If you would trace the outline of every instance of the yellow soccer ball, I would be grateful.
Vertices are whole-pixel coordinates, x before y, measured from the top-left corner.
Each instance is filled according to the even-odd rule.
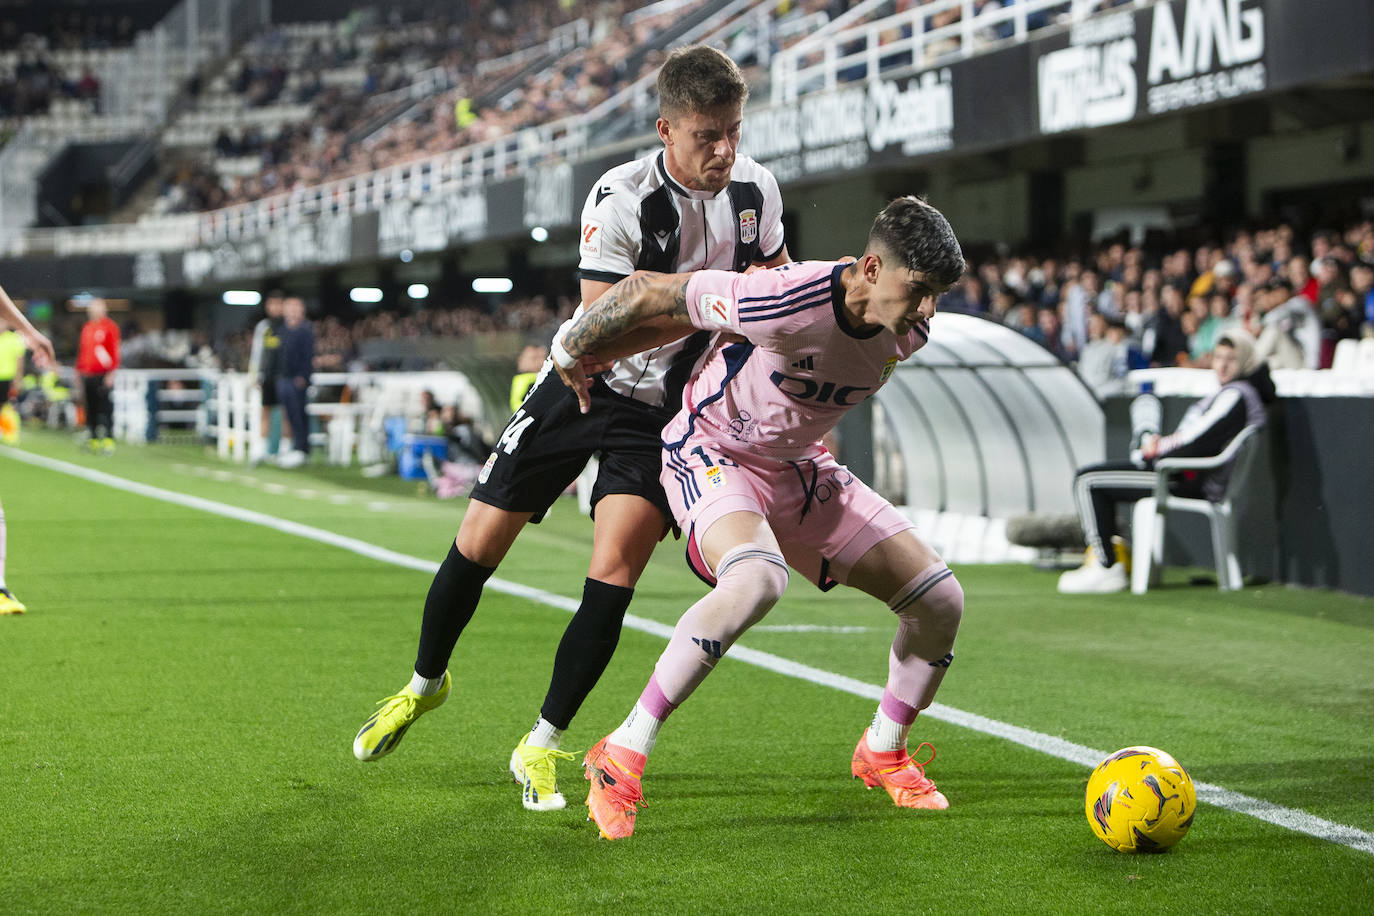
[[[1148,746],[1132,746],[1107,756],[1092,772],[1086,790],[1085,813],[1093,833],[1114,849],[1125,852],[1163,852],[1178,843],[1191,827],[1196,807],[1196,794],[1192,780],[1182,766],[1166,752]]]

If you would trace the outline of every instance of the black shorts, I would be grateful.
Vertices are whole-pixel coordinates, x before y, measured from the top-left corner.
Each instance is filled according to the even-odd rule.
[[[669,522],[673,517],[659,480],[662,453],[661,430],[672,414],[616,394],[598,379],[591,388],[592,404],[589,414],[580,414],[575,396],[552,371],[532,389],[503,432],[471,492],[471,498],[508,511],[533,513],[532,522],[539,522],[555,499],[576,479],[592,456],[599,457],[600,465],[591,500],[593,508],[602,497],[613,494],[629,494],[642,497],[657,506]]]
[[[278,406],[280,402],[278,395],[275,377],[271,378],[263,378],[261,385],[261,403],[263,407],[271,407]]]

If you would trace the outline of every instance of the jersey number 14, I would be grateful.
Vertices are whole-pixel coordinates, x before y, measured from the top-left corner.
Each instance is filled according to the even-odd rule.
[[[511,455],[518,448],[520,437],[531,424],[535,417],[526,415],[524,408],[520,408],[515,414],[499,439],[497,447],[507,455]]]

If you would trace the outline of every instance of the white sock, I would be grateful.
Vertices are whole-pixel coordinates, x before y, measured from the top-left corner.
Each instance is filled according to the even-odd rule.
[[[556,728],[540,715],[527,740],[527,745],[555,750],[559,749],[563,730]]]
[[[625,747],[648,756],[653,749],[662,721],[651,715],[638,701],[627,718],[609,737],[608,743]]]
[[[6,532],[5,519],[3,508],[0,506],[0,589],[6,588],[5,578]]]
[[[431,696],[438,693],[444,679],[442,675],[436,678],[426,678],[416,673],[412,677],[409,687],[411,691],[421,696]]]
[[[868,731],[868,747],[875,752],[890,752],[904,748],[912,725],[899,723],[887,716],[879,706],[875,713]]]

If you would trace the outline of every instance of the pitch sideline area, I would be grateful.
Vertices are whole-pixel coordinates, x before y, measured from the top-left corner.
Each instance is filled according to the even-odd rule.
[[[256,511],[135,481],[76,464],[7,447],[0,447],[0,456],[126,492],[316,541],[381,562],[431,574],[438,568],[436,563],[333,532]],[[1374,855],[1374,834],[1212,784],[1196,782],[1199,801],[1246,814],[1275,825]],[[1092,767],[1106,755],[1104,751],[937,703],[924,713],[928,717],[1000,739],[1082,766]],[[738,644],[730,657],[747,664],[877,702],[883,687],[872,684]],[[571,612],[577,609],[577,600],[494,576],[486,586],[497,592]],[[625,626],[666,640],[673,633],[670,625],[628,614]]]

